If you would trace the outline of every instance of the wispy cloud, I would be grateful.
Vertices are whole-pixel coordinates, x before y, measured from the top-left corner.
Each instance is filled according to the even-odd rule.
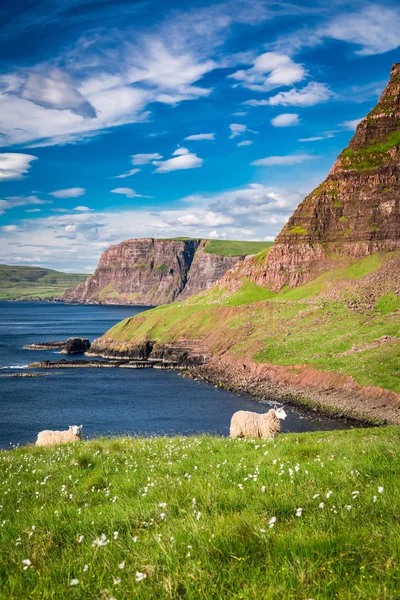
[[[297,106],[301,107],[312,106],[328,100],[333,97],[333,93],[326,84],[315,82],[310,82],[303,88],[299,89],[293,88],[288,91],[280,92],[268,100],[268,104],[275,106],[277,105],[288,106]]]
[[[242,141],[237,143],[238,148],[239,147],[243,147],[248,146],[253,144],[253,141],[251,140],[244,140]]]
[[[131,157],[132,159],[132,164],[135,165],[142,165],[150,163],[154,160],[160,160],[164,157],[158,153],[143,153],[139,154],[135,154]]]
[[[72,198],[77,198],[83,196],[86,192],[86,188],[75,187],[73,188],[69,188],[57,190],[49,193],[49,195],[53,196],[53,197],[61,199]]]
[[[232,139],[238,136],[247,132],[247,126],[243,124],[238,124],[234,123],[229,125],[229,126],[231,133],[229,137]]]
[[[21,179],[28,172],[31,167],[31,162],[37,159],[37,157],[32,155],[19,153],[0,153],[0,181]]]
[[[298,164],[316,157],[308,154],[291,154],[293,155],[277,156],[269,156],[264,158],[258,159],[250,163],[251,165],[256,166],[276,166],[291,165]]]
[[[284,113],[275,117],[271,120],[271,124],[275,127],[286,127],[298,125],[300,121],[299,120],[299,115],[297,114]]]
[[[134,190],[132,188],[124,187],[119,187],[121,188],[116,188],[112,190],[109,191],[112,193],[117,194],[124,195],[128,198],[140,197],[143,198],[148,198],[151,196],[144,196],[138,193]]]
[[[198,134],[190,135],[184,138],[185,140],[190,141],[212,140],[216,139],[215,138],[215,133],[202,133]]]
[[[53,201],[47,201],[39,199],[36,195],[31,195],[29,196],[17,196],[7,197],[3,200],[0,200],[0,214],[4,214],[5,211],[18,207],[30,205],[38,205],[51,204]],[[29,212],[35,212],[39,209],[33,209]]]
[[[121,179],[127,178],[141,171],[137,168],[132,168],[134,169],[130,169],[128,172],[115,176],[114,177],[114,178]]]
[[[344,128],[351,131],[355,131],[359,123],[364,119],[361,118],[357,118],[359,119],[347,120],[343,121],[341,124]]]
[[[172,158],[162,161],[153,161],[153,164],[157,166],[153,173],[166,173],[172,171],[200,168],[203,164],[203,159],[199,157],[194,153],[189,152],[189,150],[185,148],[179,148],[172,154]]]

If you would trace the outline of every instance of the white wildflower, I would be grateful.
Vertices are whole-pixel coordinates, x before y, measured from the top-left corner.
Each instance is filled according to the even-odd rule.
[[[301,517],[302,515],[302,513],[303,509],[301,508],[297,508],[296,511],[296,517]]]
[[[125,565],[125,560],[123,561],[118,565],[119,569],[122,569],[120,570],[124,569]]]
[[[331,496],[333,492],[330,490],[326,495],[327,500],[330,496]]]
[[[78,538],[78,543],[82,543],[83,539],[84,539],[84,535],[80,535]]]
[[[85,564],[83,568],[83,572],[86,572],[88,569],[89,568],[87,564]]]
[[[147,577],[147,573],[137,572],[135,574],[136,581],[139,582],[143,580]]]
[[[349,512],[351,510],[352,506],[350,505],[345,505],[345,507]]]
[[[373,502],[375,503],[377,501],[377,497],[375,494],[373,497]]]
[[[266,489],[266,486],[262,486],[261,488],[261,492],[264,493],[265,493]]]
[[[118,531],[114,531],[113,535],[113,539],[116,540],[118,539]]]
[[[269,523],[268,523],[270,528],[273,528],[275,524],[276,520],[276,517],[272,517],[269,521]]]
[[[114,579],[114,585],[118,585],[121,581],[121,578],[119,577],[115,578]]]
[[[158,506],[161,508],[165,508],[167,505],[167,503],[163,502],[161,504],[160,502]]]
[[[325,505],[324,502],[320,502],[322,503],[319,503],[319,508],[322,509],[323,509]]]
[[[384,487],[382,486],[378,486],[378,493],[383,493],[384,491]]]
[[[70,584],[72,586],[78,585],[79,583],[79,579],[71,579]]]

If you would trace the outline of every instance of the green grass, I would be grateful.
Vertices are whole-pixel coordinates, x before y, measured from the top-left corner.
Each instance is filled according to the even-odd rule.
[[[224,240],[208,239],[210,240],[202,240],[207,242],[204,248],[204,252],[211,254],[215,254],[223,256],[245,256],[259,253],[259,252],[272,247],[273,242],[252,241]],[[188,241],[193,240],[202,241],[201,238],[179,237],[174,238],[166,238],[172,241]]]
[[[385,285],[380,280],[378,296],[373,306],[368,298],[369,286],[364,279],[385,268],[387,260],[396,259],[398,252],[374,255],[322,274],[311,282],[294,289],[284,289],[276,294],[249,281],[243,281],[240,290],[230,294],[226,289],[215,288],[192,297],[186,301],[168,306],[162,306],[121,322],[104,335],[113,339],[112,347],[116,349],[147,340],[163,343],[177,342],[182,339],[195,341],[199,339],[212,353],[228,352],[240,357],[252,357],[254,361],[286,366],[298,364],[306,364],[320,370],[350,375],[362,386],[378,386],[400,393],[400,296],[393,291],[395,285],[387,279]],[[385,336],[399,339],[371,348],[367,346]]]
[[[216,254],[224,256],[242,256],[256,254],[264,250],[272,247],[273,243],[271,242],[256,242],[248,241],[226,240],[209,240],[204,249],[205,252],[211,254]]]
[[[400,146],[400,129],[387,136],[386,140],[381,142],[373,143],[366,147],[355,150],[348,148],[342,152],[341,156],[342,160],[343,168],[355,170],[360,172],[373,169],[393,160],[391,156],[388,154],[388,150]]]
[[[274,442],[206,437],[135,439],[131,438],[103,439],[46,449],[27,447],[0,453],[1,470],[0,485],[0,597],[9,599],[154,599],[158,598],[207,599],[356,600],[397,599],[400,586],[399,513],[400,429],[394,428],[281,435]],[[103,533],[107,544],[102,547],[95,544]],[[136,572],[147,574],[143,581],[136,581]],[[24,571],[25,559],[32,564]]]
[[[36,299],[45,298],[62,295],[65,290],[85,281],[88,275],[65,273],[53,270],[46,269],[39,267],[0,265],[0,300],[30,299],[31,298]]]

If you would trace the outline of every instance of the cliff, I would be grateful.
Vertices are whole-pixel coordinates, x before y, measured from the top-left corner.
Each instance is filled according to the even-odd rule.
[[[244,256],[227,256],[207,252],[208,240],[162,240],[150,238],[128,240],[116,245],[112,246],[102,254],[96,271],[83,283],[64,293],[63,300],[70,302],[114,304],[157,305],[172,302],[186,298],[190,295],[209,288],[239,261],[243,260]],[[242,248],[246,250],[246,242]]]
[[[346,149],[341,153],[326,179],[302,201],[275,241],[274,247],[261,263],[247,262],[221,283],[235,288],[235,280],[244,276],[250,278],[257,284],[276,291],[285,286],[293,288],[314,278],[319,273],[345,261],[346,257],[358,258],[382,251],[390,251],[400,248],[400,64],[395,64],[392,68],[389,82],[377,105],[359,124],[353,138]]]

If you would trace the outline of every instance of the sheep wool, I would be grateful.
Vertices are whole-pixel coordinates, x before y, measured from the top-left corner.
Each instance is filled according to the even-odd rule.
[[[73,442],[82,440],[82,425],[78,426],[69,426],[69,430],[61,431],[45,430],[38,433],[36,444],[38,446],[49,446]]]
[[[232,417],[230,427],[230,437],[234,438],[249,437],[261,438],[265,439],[275,437],[281,430],[280,420],[286,418],[286,412],[281,408],[277,409],[273,408],[266,413],[261,414],[248,411],[237,411]]]

